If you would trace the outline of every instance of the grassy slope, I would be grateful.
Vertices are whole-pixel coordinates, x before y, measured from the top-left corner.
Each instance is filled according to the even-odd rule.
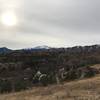
[[[46,87],[33,87],[33,89],[17,93],[13,93],[9,94],[0,95],[0,100],[100,100],[100,76],[99,74],[94,77],[89,79],[80,80],[76,80],[72,82],[66,82],[62,84],[58,85],[53,85]],[[98,66],[100,66],[100,65],[95,65],[95,66],[92,67],[97,67],[98,69]]]

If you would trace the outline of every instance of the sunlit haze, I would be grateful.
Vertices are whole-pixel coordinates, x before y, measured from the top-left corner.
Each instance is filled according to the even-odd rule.
[[[14,13],[10,12],[4,12],[1,16],[1,22],[6,26],[7,25],[8,26],[12,26],[16,25],[17,21],[16,16],[15,17]]]

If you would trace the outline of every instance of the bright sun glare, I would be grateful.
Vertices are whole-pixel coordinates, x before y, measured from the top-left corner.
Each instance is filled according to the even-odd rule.
[[[12,26],[16,25],[17,21],[16,16],[14,13],[10,12],[6,12],[2,14],[1,17],[1,22],[6,26]]]

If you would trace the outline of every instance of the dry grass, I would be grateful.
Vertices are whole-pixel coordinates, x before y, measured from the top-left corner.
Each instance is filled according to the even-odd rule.
[[[0,100],[100,100],[100,75],[98,75],[94,77],[89,79],[80,80],[76,80],[72,82],[68,82],[68,83],[66,82],[62,84],[58,85],[53,85],[46,87],[34,87],[30,90],[25,91],[17,93],[6,94],[0,95]]]

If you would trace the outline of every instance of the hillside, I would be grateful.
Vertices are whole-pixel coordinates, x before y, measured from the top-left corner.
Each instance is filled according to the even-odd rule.
[[[0,48],[0,54],[4,53],[8,53],[12,51],[12,50],[5,47],[1,47],[3,48]]]
[[[70,48],[52,48],[43,50],[35,51],[30,51],[33,49],[23,50],[18,50],[12,51],[8,53],[4,53],[0,54],[0,93],[10,92],[15,91],[20,91],[28,88],[32,88],[35,85],[49,85],[58,83],[62,83],[64,81],[73,81],[77,79],[82,79],[91,77],[96,76],[94,75],[98,73],[98,69],[95,70],[95,68],[89,66],[96,64],[100,64],[100,46],[98,45],[94,45],[92,46],[87,46],[81,47],[83,46],[78,46]],[[44,77],[40,77],[44,75]],[[39,75],[36,74],[39,73]]]
[[[100,100],[100,74],[96,75],[95,77],[87,79],[80,80],[76,80],[71,82],[64,82],[63,84],[57,85],[51,85],[47,87],[33,87],[32,89],[24,91],[17,93],[12,93],[8,94],[0,95],[0,100]],[[95,66],[97,66],[96,64]]]

